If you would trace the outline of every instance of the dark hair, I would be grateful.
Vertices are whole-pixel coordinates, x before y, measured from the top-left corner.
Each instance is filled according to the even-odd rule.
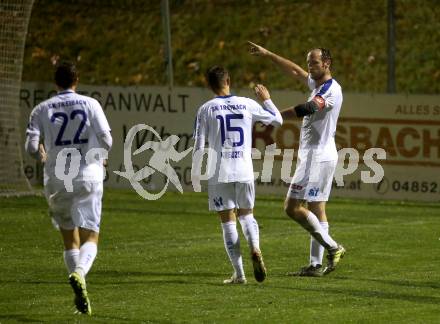
[[[229,73],[224,67],[218,66],[212,66],[207,70],[206,75],[206,79],[209,85],[213,91],[219,90],[223,87],[225,80],[229,77]]]
[[[73,63],[66,61],[64,61],[57,64],[55,71],[55,82],[59,87],[63,89],[67,89],[71,87],[77,82],[78,78],[76,67]]]
[[[319,48],[317,49],[321,50],[321,59],[324,63],[324,61],[328,61],[330,63],[329,66],[330,68],[332,64],[332,59],[331,54],[329,49],[323,48]]]

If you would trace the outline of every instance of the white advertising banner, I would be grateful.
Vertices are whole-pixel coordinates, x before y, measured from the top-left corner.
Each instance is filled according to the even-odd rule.
[[[332,197],[340,197],[440,201],[440,96],[418,95],[373,95],[345,93],[336,135],[338,149],[353,148],[351,155],[346,155],[345,163],[339,166],[344,169],[344,186],[333,184]],[[193,124],[198,107],[214,95],[207,89],[177,87],[171,90],[166,87],[113,87],[80,85],[78,92],[93,97],[101,103],[112,129],[113,147],[110,153],[106,186],[132,188],[131,183],[123,175],[127,170],[127,158],[131,159],[133,171],[148,168],[145,179],[137,179],[144,190],[152,193],[162,190],[166,184],[169,190],[179,190],[178,185],[164,175],[158,164],[170,165],[179,178],[183,191],[192,191],[191,180],[191,155]],[[280,128],[266,127],[259,124],[255,126],[253,136],[254,147],[262,153],[254,157],[254,171],[260,173],[256,180],[258,192],[286,196],[289,180],[281,177],[281,167],[290,168],[292,177],[294,171],[301,123],[299,121],[285,121]],[[24,83],[20,94],[23,132],[26,126],[28,116],[35,105],[56,93],[52,85],[45,83]],[[293,106],[306,100],[308,94],[295,91],[272,91],[271,95],[275,104],[281,109]],[[267,182],[267,175],[261,176],[266,146],[276,143],[271,181]],[[24,172],[33,182],[41,178],[42,167],[30,158],[25,158]],[[173,145],[174,149],[165,160],[151,159],[154,154],[153,141],[165,145]],[[124,157],[124,145],[131,128],[138,124],[145,124],[144,129],[132,133],[130,140],[132,155]],[[365,179],[379,177],[377,163],[385,173],[379,183],[366,183]],[[383,148],[386,153],[386,159],[368,153],[370,148]],[[235,94],[256,98],[250,90],[235,91]],[[349,157],[355,165],[357,153],[360,162],[347,171]],[[175,134],[179,139],[175,143],[165,139]],[[143,146],[147,149],[133,156],[132,153]],[[287,157],[293,148],[293,161]]]

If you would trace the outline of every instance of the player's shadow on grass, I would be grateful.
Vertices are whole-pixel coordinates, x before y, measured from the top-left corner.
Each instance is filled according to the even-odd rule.
[[[393,293],[374,290],[358,290],[347,288],[334,288],[326,287],[324,291],[327,294],[333,294],[350,295],[354,297],[369,298],[381,299],[394,300],[398,300],[417,303],[422,304],[427,304],[440,305],[440,297],[430,296],[418,296],[409,294],[399,293]],[[310,291],[323,293],[323,289],[319,288],[285,287],[272,286],[273,288],[282,289],[301,291]]]
[[[201,284],[203,279],[209,280],[208,277],[217,277],[221,275],[210,272],[198,272],[188,271],[182,272],[178,271],[174,272],[150,271],[128,271],[106,270],[93,271],[93,274],[102,280],[93,280],[93,285],[105,285],[109,282],[117,282],[122,285],[130,285],[146,283],[151,284],[192,284],[190,283]],[[122,281],[121,278],[125,278]]]
[[[125,318],[121,317],[111,316],[106,315],[94,314],[92,318],[96,320],[111,320],[119,322],[117,323],[128,322],[141,322],[148,321],[148,322],[152,321],[155,323],[161,323],[161,320],[149,320],[144,318],[140,319]],[[20,314],[11,314],[7,315],[0,315],[0,324],[4,319],[9,321],[14,320],[18,322],[41,323],[46,321],[39,319],[33,319]],[[81,323],[81,320],[87,321],[89,319],[83,315],[76,315],[72,314],[72,319],[76,319],[73,321],[76,323]],[[59,322],[65,322],[66,318],[64,318]],[[167,323],[163,321],[162,323]],[[68,314],[65,315],[68,316]]]
[[[201,213],[195,213],[191,210],[184,211],[175,209],[176,210],[164,210],[160,208],[155,209],[150,206],[149,209],[149,214],[157,216],[172,218],[176,216],[176,215],[181,216],[185,214],[191,215],[198,214],[203,214]],[[133,208],[127,207],[121,208],[117,207],[113,207],[111,208],[107,208],[108,212],[115,212],[119,214],[124,214],[124,215],[128,214],[145,215],[145,210],[144,208],[132,207]],[[153,220],[153,218],[149,219]],[[149,217],[144,217],[147,218]]]
[[[382,279],[362,278],[358,278],[358,280],[375,282],[383,284],[393,285],[405,287],[413,287],[426,288],[430,288],[439,289],[440,287],[440,283],[436,281],[425,281],[421,282],[408,280],[398,280]]]
[[[0,284],[12,284],[10,283],[17,284],[31,284],[33,285],[38,284],[42,284],[47,285],[45,284],[54,285],[64,285],[69,281],[65,280],[64,281],[60,280],[51,280],[53,281],[45,280],[0,280]]]
[[[211,272],[206,272],[184,271],[169,272],[157,271],[126,271],[120,270],[122,271],[114,270],[98,270],[93,272],[93,274],[98,276],[109,277],[121,278],[121,276],[138,277],[177,277],[181,276],[190,277],[215,277],[220,275],[219,273]]]
[[[24,316],[20,314],[9,314],[5,315],[0,315],[0,322],[1,324],[1,320],[14,320],[20,322],[30,322],[32,323],[41,322],[41,320],[32,319]]]

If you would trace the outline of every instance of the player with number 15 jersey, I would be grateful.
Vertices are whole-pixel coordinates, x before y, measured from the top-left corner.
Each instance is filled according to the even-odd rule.
[[[280,126],[282,122],[282,118],[278,110],[270,99],[265,100],[262,106],[252,99],[229,94],[224,96],[217,96],[200,107],[196,119],[194,135],[195,142],[194,151],[203,149],[206,141],[211,149],[216,152],[215,164],[209,166],[215,169],[208,181],[209,185],[215,185],[221,183],[242,182],[254,182],[254,177],[252,159],[251,155],[252,151],[252,130],[255,122],[261,122],[266,125]]]
[[[207,174],[210,176],[208,182],[209,209],[217,212],[221,220],[225,247],[233,267],[234,271],[231,278],[224,280],[224,284],[246,284],[246,279],[243,267],[238,233],[236,227],[236,220],[239,219],[245,237],[249,245],[255,278],[259,283],[266,279],[266,269],[264,265],[259,243],[259,231],[258,224],[253,214],[255,196],[253,167],[252,160],[252,130],[254,123],[258,121],[267,125],[271,124],[277,126],[282,125],[282,117],[276,106],[271,102],[269,93],[263,85],[256,85],[255,92],[258,98],[263,102],[263,106],[248,98],[231,95],[229,73],[223,67],[215,66],[209,69],[206,77],[211,90],[216,94],[215,98],[207,102],[200,107],[196,118],[194,134],[195,143],[193,152],[192,179],[195,191],[200,191],[199,174],[205,141],[208,145]]]

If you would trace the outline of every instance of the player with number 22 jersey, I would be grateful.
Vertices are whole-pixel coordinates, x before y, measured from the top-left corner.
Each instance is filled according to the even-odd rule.
[[[45,184],[52,180],[56,181],[55,172],[56,159],[59,152],[66,147],[78,149],[82,156],[80,163],[79,173],[76,180],[97,181],[103,180],[103,164],[96,159],[90,160],[88,164],[83,157],[90,149],[102,147],[99,142],[98,138],[103,134],[110,132],[110,127],[102,109],[97,100],[86,96],[81,95],[70,89],[59,91],[57,95],[41,103],[34,108],[31,114],[27,132],[28,136],[41,136],[44,140],[44,145],[47,155],[47,159],[45,163]]]
[[[80,95],[75,92],[79,80],[76,66],[70,62],[62,62],[57,65],[55,72],[55,82],[59,91],[55,96],[37,105],[31,113],[26,133],[25,149],[30,155],[44,163],[44,190],[53,222],[59,230],[63,239],[64,247],[63,257],[69,276],[69,281],[75,294],[74,303],[78,312],[91,315],[91,306],[86,287],[85,277],[91,268],[97,254],[97,250],[101,217],[104,172],[103,163],[112,145],[112,139],[108,122],[100,105],[95,99]],[[71,180],[70,185],[65,182],[67,174]],[[42,138],[43,144],[39,143]]]

